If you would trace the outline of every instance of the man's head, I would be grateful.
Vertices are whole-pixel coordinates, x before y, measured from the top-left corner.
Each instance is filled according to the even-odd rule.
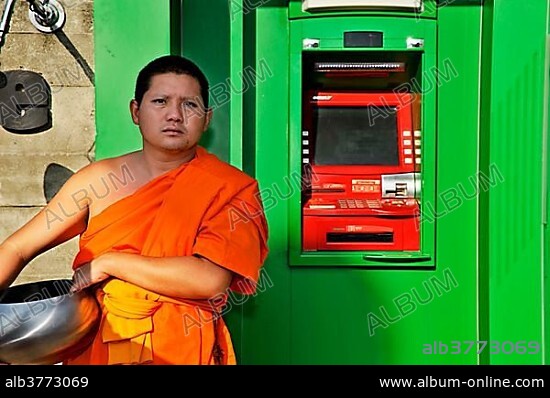
[[[130,103],[130,110],[133,122],[138,125],[143,138],[143,150],[148,152],[152,151],[173,157],[186,157],[193,156],[196,148],[203,134],[208,128],[212,115],[212,110],[208,108],[208,83],[206,77],[194,63],[182,57],[176,56],[164,56],[153,61],[143,68],[137,79],[135,97]]]
[[[187,75],[193,77],[199,83],[202,100],[205,110],[208,109],[209,99],[209,84],[207,78],[198,66],[192,61],[184,57],[173,55],[166,55],[158,58],[152,61],[143,68],[138,75],[136,82],[134,100],[140,105],[145,93],[150,87],[152,78],[158,74],[173,73],[179,75]]]

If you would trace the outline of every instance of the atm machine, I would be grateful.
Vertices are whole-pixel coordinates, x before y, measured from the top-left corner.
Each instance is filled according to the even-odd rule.
[[[317,61],[307,67],[307,73],[321,77],[328,76],[334,86],[345,85],[346,81],[365,79],[365,87],[356,87],[352,90],[338,89],[319,89],[307,91],[303,109],[302,151],[303,177],[309,177],[303,189],[302,216],[303,251],[415,251],[419,250],[419,200],[421,189],[421,130],[413,128],[413,96],[409,93],[399,94],[391,88],[371,90],[368,86],[369,80],[389,77],[390,73],[403,73],[407,67],[404,63],[392,62],[337,62]]]
[[[431,85],[429,73],[436,69],[436,23],[434,19],[420,18],[424,8],[421,1],[310,1],[293,4],[300,17],[290,21],[290,93],[291,173],[300,173],[303,183],[301,200],[291,209],[290,261],[296,265],[314,265],[318,262],[364,266],[369,265],[383,266],[398,261],[400,265],[433,266],[435,258],[433,224],[420,222],[425,205],[434,201],[436,87]],[[371,16],[353,17],[334,15],[330,12],[366,12],[378,12]],[[398,17],[384,12],[406,16]]]

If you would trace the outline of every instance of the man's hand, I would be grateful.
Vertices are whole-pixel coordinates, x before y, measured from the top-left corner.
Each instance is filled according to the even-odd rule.
[[[102,257],[107,255],[104,255],[82,265],[75,270],[72,280],[73,284],[71,288],[71,292],[77,292],[82,290],[88,287],[101,282],[105,280],[111,276],[104,270],[103,264]]]

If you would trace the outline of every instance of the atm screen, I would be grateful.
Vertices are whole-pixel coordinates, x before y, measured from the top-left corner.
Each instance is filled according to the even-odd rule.
[[[318,165],[399,165],[398,146],[397,111],[396,107],[369,106],[355,107],[334,107],[317,107],[314,112],[315,134],[314,163]]]

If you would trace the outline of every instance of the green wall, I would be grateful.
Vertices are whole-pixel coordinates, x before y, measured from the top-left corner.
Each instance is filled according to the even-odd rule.
[[[229,161],[230,136],[229,132],[231,99],[230,93],[240,89],[240,82],[231,79],[230,72],[230,53],[231,47],[229,41],[230,34],[229,3],[223,0],[202,1],[202,2],[183,0],[180,14],[181,34],[181,54],[190,57],[202,68],[209,80],[210,88],[210,105],[213,109],[214,115],[209,129],[204,136],[201,143],[218,154],[225,160]]]
[[[121,154],[141,148],[141,138],[138,128],[132,122],[129,110],[129,103],[134,95],[135,80],[140,69],[155,57],[170,54],[171,45],[170,18],[170,5],[169,1],[148,0],[130,1],[94,0],[94,24],[96,96],[96,160]],[[151,25],[157,25],[158,29],[151,29]]]
[[[502,342],[534,341],[542,345],[545,340],[544,323],[544,286],[548,271],[548,256],[544,265],[546,220],[544,216],[547,202],[547,133],[548,57],[547,42],[548,20],[548,1],[492,0],[485,2],[486,15],[483,21],[485,26],[483,79],[484,83],[482,116],[483,136],[480,168],[489,175],[491,166],[500,173],[503,183],[483,193],[484,209],[480,222],[481,230],[480,255],[488,272],[488,301],[485,306],[489,311],[488,334],[492,340]],[[537,355],[492,355],[490,362],[494,364],[519,363],[542,363],[544,356],[542,351]]]

